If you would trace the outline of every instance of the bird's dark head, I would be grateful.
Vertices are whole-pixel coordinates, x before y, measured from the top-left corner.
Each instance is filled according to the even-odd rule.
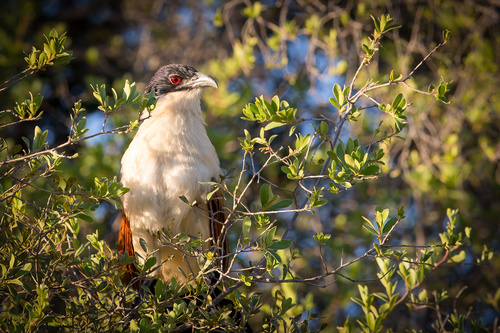
[[[217,82],[210,76],[204,73],[199,72],[194,68],[189,66],[178,64],[171,64],[161,68],[156,72],[147,86],[145,92],[148,93],[154,90],[156,97],[160,97],[172,92],[185,91],[204,88],[205,87],[211,87],[218,88]]]

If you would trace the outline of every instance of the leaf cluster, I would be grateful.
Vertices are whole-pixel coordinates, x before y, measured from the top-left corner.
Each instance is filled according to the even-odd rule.
[[[43,51],[38,49],[33,46],[31,53],[24,58],[30,69],[39,70],[43,70],[48,66],[65,64],[74,59],[71,51],[66,51],[64,45],[66,41],[66,32],[60,35],[58,34],[56,30],[51,30],[48,36],[44,35],[46,42],[43,46]]]

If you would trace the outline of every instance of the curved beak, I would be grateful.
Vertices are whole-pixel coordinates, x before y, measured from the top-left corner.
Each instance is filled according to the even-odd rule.
[[[212,87],[218,89],[218,85],[214,78],[207,74],[200,72],[199,72],[190,80],[189,85],[192,88],[197,88]]]

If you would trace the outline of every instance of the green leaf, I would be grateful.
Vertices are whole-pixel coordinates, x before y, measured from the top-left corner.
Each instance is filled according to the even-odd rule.
[[[75,252],[74,255],[75,258],[79,258],[82,253],[83,253],[85,249],[87,249],[90,244],[90,242],[85,242],[87,243],[83,244],[80,246],[78,248]]]
[[[43,132],[41,130],[37,125],[35,128],[33,143],[32,146],[32,151],[38,151],[42,149],[46,143],[46,141],[45,141],[48,134],[48,130],[47,130]]]
[[[375,316],[373,312],[369,312],[366,316],[367,324],[371,331],[375,331],[376,326],[375,325],[375,320],[376,322]]]
[[[130,188],[124,187],[117,189],[116,194],[117,197],[121,197],[122,196],[126,193],[129,192]]]
[[[337,108],[340,108],[344,106],[345,101],[345,97],[343,91],[340,86],[339,84],[335,84],[332,89],[332,91],[335,97],[337,103]],[[332,104],[333,106],[333,103]]]
[[[31,263],[27,263],[17,272],[16,277],[17,278],[18,278],[27,274],[31,272],[32,268],[32,264]]]
[[[447,82],[446,83],[442,77],[441,80],[441,81],[439,86],[437,90],[436,97],[437,100],[441,100],[443,103],[448,104],[451,102],[446,98],[445,94],[449,91],[450,91],[451,83],[454,81]]]
[[[272,249],[268,248],[268,253],[272,255],[271,256],[267,256],[268,262],[268,271],[277,267],[279,263],[283,262],[282,261],[281,257]],[[274,260],[272,260],[272,258],[276,259]],[[270,258],[271,260],[269,260]],[[270,264],[272,265],[269,265]],[[269,269],[270,268],[272,269]]]
[[[242,222],[242,233],[244,238],[247,238],[249,234],[249,232],[251,228],[251,221],[250,217],[246,216],[245,216]]]
[[[277,227],[275,226],[268,231],[266,236],[265,239],[265,243],[269,245],[270,244],[271,244],[274,238]]]
[[[296,142],[295,143],[296,149],[297,151],[301,151],[305,149],[309,144],[311,139],[311,135],[309,134],[308,133],[305,137],[300,134],[300,132],[297,136]]]
[[[253,277],[251,276],[245,277],[243,274],[239,273],[238,272],[238,276],[243,283],[247,286],[249,287],[251,286],[251,282],[249,281],[252,281]]]
[[[390,219],[385,223],[385,224],[383,228],[382,232],[385,233],[389,232],[391,229],[395,224],[398,220],[398,219],[394,217]]]
[[[260,189],[260,200],[262,207],[265,207],[269,201],[273,196],[272,190],[270,186],[267,184],[263,184]]]
[[[148,271],[155,265],[157,261],[156,257],[152,256],[153,257],[148,258],[145,263],[143,269],[143,271]]]
[[[443,32],[443,39],[444,43],[448,42],[450,37],[450,31],[446,29]]]
[[[395,71],[391,70],[390,77],[390,82],[397,81],[401,80],[403,78],[402,74],[400,74],[396,77],[394,76],[394,72]]]
[[[8,280],[7,279],[6,284],[15,284],[23,287],[24,286],[22,282],[18,279],[17,278],[15,279]]]
[[[320,245],[325,245],[325,242],[331,238],[331,234],[325,234],[322,232],[318,232],[317,235],[313,235],[313,239]]]
[[[373,20],[376,31],[380,33],[381,32],[380,25],[378,19],[377,19],[371,15],[370,16],[372,19]]]
[[[215,188],[214,190],[207,194],[207,200],[210,200],[213,195],[219,191],[219,188]]]
[[[280,127],[285,125],[287,123],[284,123],[272,121],[273,122],[268,123],[264,128],[265,131],[267,131],[274,128]]]
[[[340,109],[340,107],[336,99],[332,97],[329,100],[332,105],[333,106],[338,109]]]
[[[281,239],[283,240],[274,241],[273,240],[268,248],[270,249],[277,250],[281,250],[289,248],[292,246],[292,242],[290,240],[286,239]]]
[[[269,209],[270,210],[276,210],[289,207],[289,206],[293,204],[293,200],[286,199],[278,202],[277,203],[272,205]]]
[[[345,147],[345,153],[350,155],[355,149],[358,145],[358,142],[356,138],[356,140],[352,140],[352,138],[348,138],[347,145]]]
[[[385,209],[383,210],[379,207],[377,207],[375,212],[377,224],[381,225],[385,222],[389,215],[389,209]]]
[[[363,225],[363,229],[364,228],[372,234],[378,236],[379,234],[377,230],[371,226],[369,225]]]
[[[346,166],[347,167],[352,170],[356,170],[356,166],[354,160],[351,155],[345,154],[344,157],[344,159]]]
[[[255,19],[259,17],[261,15],[262,5],[261,3],[257,1],[254,4],[247,7],[243,9],[243,13],[246,17]]]
[[[373,224],[370,220],[363,216],[361,217],[367,222],[363,227],[369,231],[371,233],[378,236],[379,233],[378,232],[375,228]]]
[[[280,101],[279,102],[279,98],[276,94],[272,99],[271,106],[271,114],[274,114],[279,111]]]
[[[379,166],[375,165],[370,165],[368,166],[362,170],[360,174],[364,176],[371,176],[379,173],[380,169]]]
[[[83,213],[79,213],[81,214],[78,214],[78,217],[84,221],[88,223],[93,223],[93,218],[90,216]]]
[[[403,100],[403,95],[404,94],[400,93],[394,98],[392,105],[393,108],[395,108],[399,107],[400,102]]]
[[[148,250],[146,242],[143,238],[140,238],[139,241],[140,245],[142,249],[145,253],[148,253]]]
[[[180,198],[179,199],[185,203],[189,205],[190,205],[190,203],[188,199],[183,195],[182,195],[178,197]]]
[[[454,255],[454,256],[450,258],[450,261],[455,263],[459,263],[463,262],[466,258],[466,252],[463,250],[458,253],[460,254]]]
[[[426,253],[422,256],[421,261],[421,262],[425,262],[431,257],[434,252],[435,251],[430,251]]]

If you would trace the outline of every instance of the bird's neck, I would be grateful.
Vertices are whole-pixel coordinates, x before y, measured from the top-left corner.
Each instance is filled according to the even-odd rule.
[[[185,91],[173,92],[159,98],[155,109],[149,114],[143,114],[140,118],[146,118],[147,121],[150,118],[158,119],[160,118],[181,119],[186,118],[187,120],[192,119],[193,121],[197,121],[203,125],[206,125],[203,118],[200,105],[201,103],[201,89],[193,89],[195,90]]]

